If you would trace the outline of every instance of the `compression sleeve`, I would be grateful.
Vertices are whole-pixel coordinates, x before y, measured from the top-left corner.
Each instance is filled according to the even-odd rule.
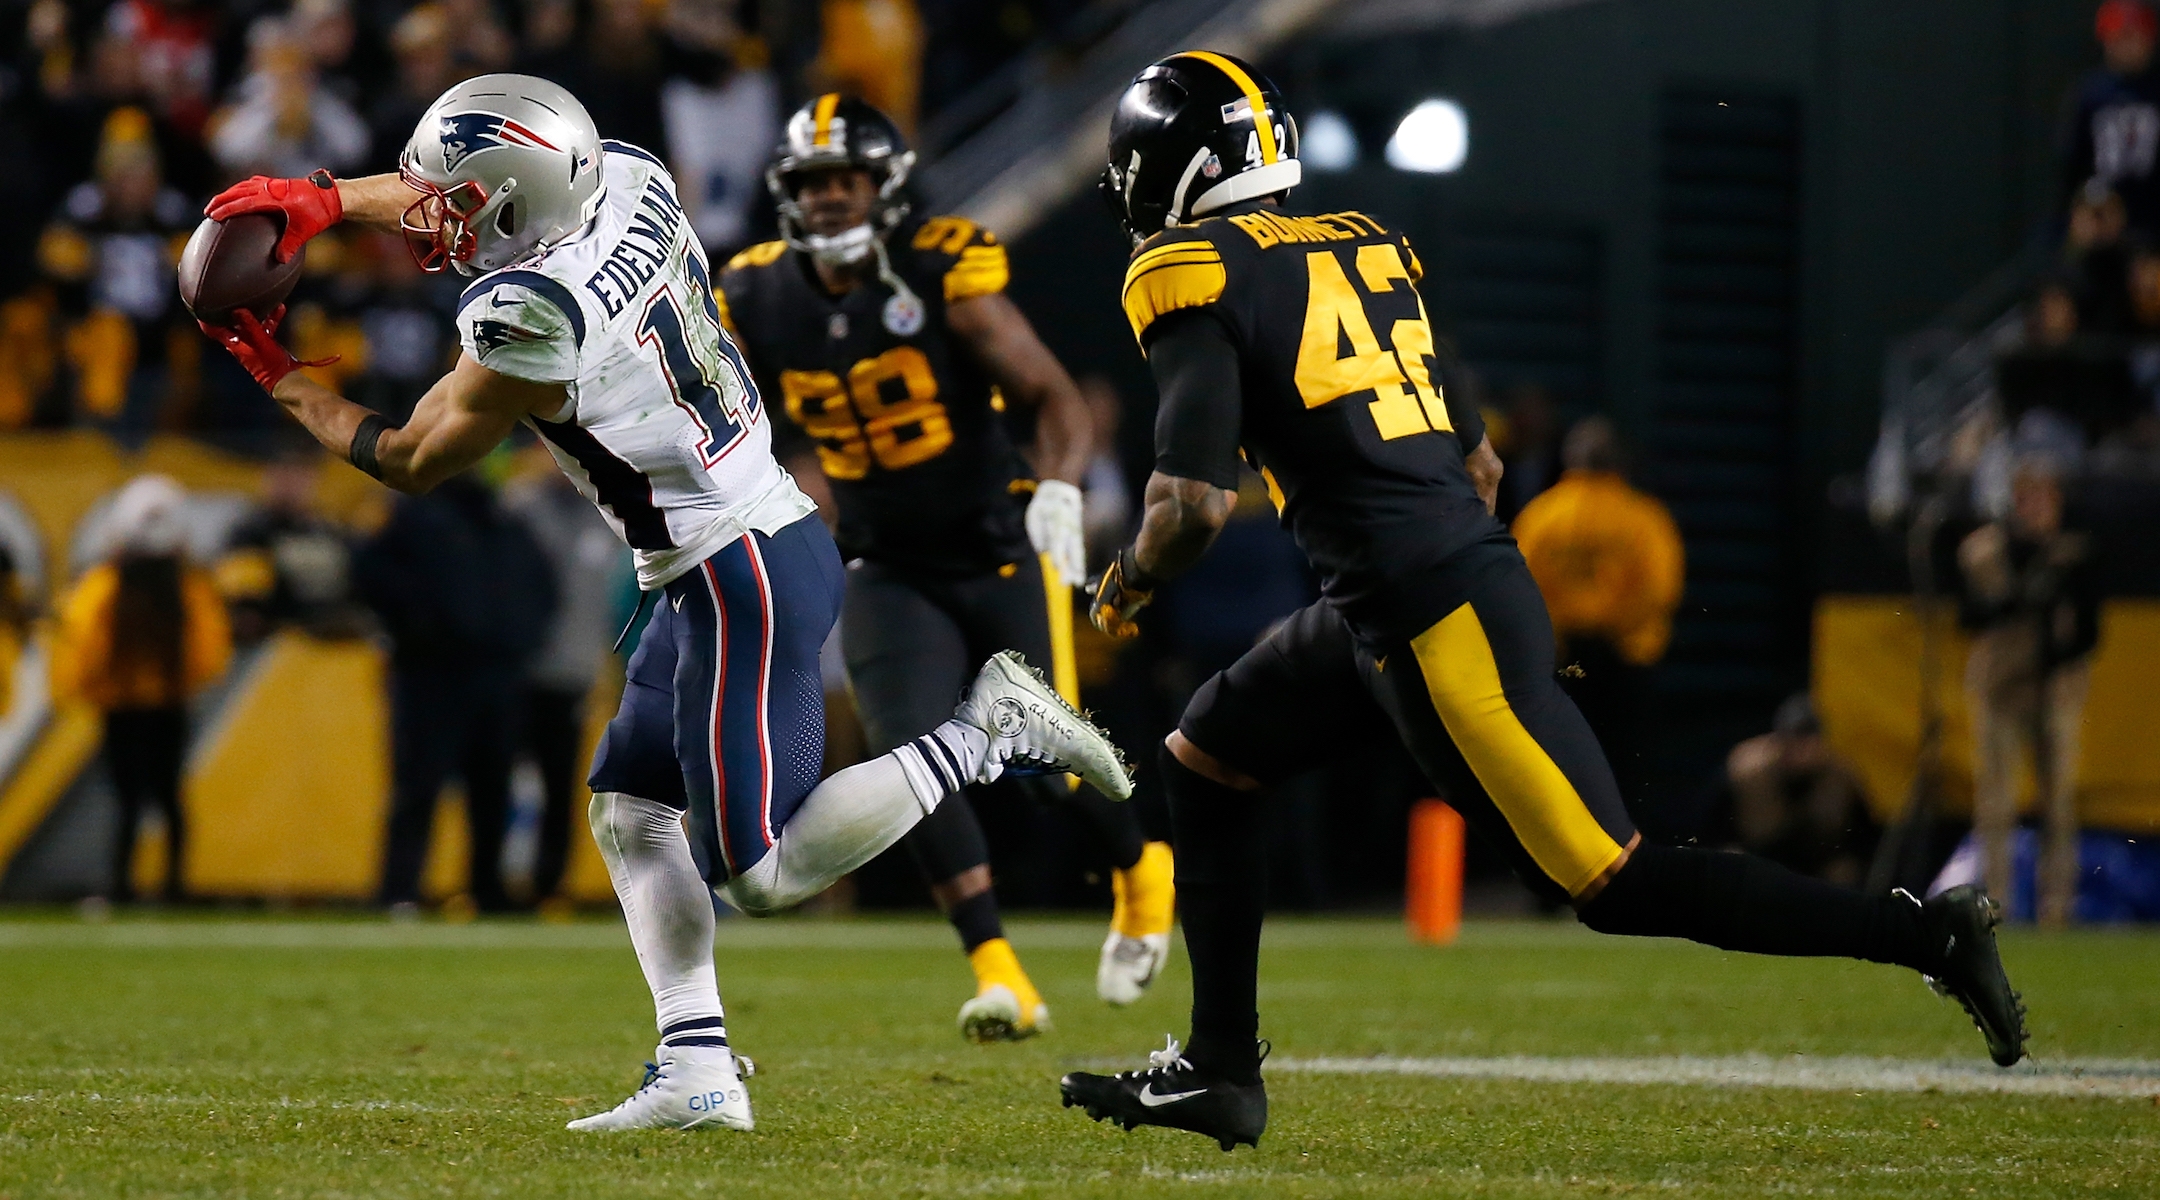
[[[1450,389],[1443,398],[1460,447],[1466,456],[1474,452],[1486,437],[1486,428],[1481,409],[1465,389]]]
[[[1481,409],[1475,400],[1478,390],[1460,367],[1443,359],[1435,376],[1442,390],[1442,398],[1461,450],[1466,457],[1474,452],[1486,437],[1486,428]]]
[[[1161,397],[1155,426],[1156,470],[1167,475],[1198,480],[1226,490],[1236,490],[1239,480],[1239,444],[1242,410],[1238,347],[1215,315],[1198,309],[1165,314],[1148,331],[1147,357]]]

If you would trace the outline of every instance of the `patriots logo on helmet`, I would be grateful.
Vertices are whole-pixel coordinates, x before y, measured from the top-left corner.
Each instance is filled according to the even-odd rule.
[[[467,112],[448,115],[442,119],[438,132],[443,148],[446,169],[453,171],[466,156],[486,150],[506,146],[558,150],[556,146],[517,121],[497,114],[481,112]]]

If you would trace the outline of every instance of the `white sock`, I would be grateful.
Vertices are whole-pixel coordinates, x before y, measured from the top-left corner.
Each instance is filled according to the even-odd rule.
[[[718,992],[712,951],[715,925],[709,890],[694,862],[679,812],[663,804],[620,793],[595,793],[588,811],[589,823],[621,905],[637,957],[654,997],[657,1024],[664,1044],[726,1047],[724,1015]]]
[[[723,898],[750,915],[767,915],[802,903],[891,846],[961,784],[944,785],[954,767],[945,756],[975,769],[987,744],[986,736],[974,729],[974,750],[946,730],[969,728],[950,721],[933,733],[880,757],[842,770],[818,785],[779,831],[775,843],[761,860],[720,888]],[[938,738],[938,745],[916,746],[930,738]],[[935,754],[939,765],[934,769],[927,761]],[[961,747],[944,745],[948,736]]]
[[[896,747],[891,754],[900,764],[925,814],[934,810],[942,799],[980,776],[989,745],[988,736],[983,730],[955,719],[945,722],[929,733]]]

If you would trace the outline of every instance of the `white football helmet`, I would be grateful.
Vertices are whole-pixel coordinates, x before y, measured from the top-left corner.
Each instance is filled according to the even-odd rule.
[[[450,267],[467,276],[485,274],[542,251],[576,232],[592,219],[603,201],[601,141],[587,110],[569,91],[544,79],[518,74],[491,74],[476,77],[446,90],[425,112],[400,157],[399,175],[420,194],[401,219],[408,246],[422,270],[434,273]]]

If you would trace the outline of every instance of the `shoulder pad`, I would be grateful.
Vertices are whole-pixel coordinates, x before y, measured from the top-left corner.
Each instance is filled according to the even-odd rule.
[[[1421,260],[1413,248],[1407,235],[1397,232],[1394,236],[1402,251],[1410,280],[1413,285],[1421,282],[1424,274]]]
[[[773,240],[752,245],[735,254],[724,266],[724,270],[746,269],[766,266],[777,260],[787,249],[785,241]]]
[[[557,382],[576,378],[576,358],[586,335],[585,315],[575,295],[561,282],[535,271],[502,271],[472,286],[461,298],[457,321],[463,346],[481,364],[501,373],[530,380]]]
[[[956,216],[938,216],[926,220],[910,238],[911,247],[920,254],[944,256],[950,260],[943,273],[943,290],[947,303],[1003,291],[1009,282],[1010,270],[1006,249],[990,231],[965,218]]]
[[[1212,304],[1220,298],[1226,285],[1226,272],[1220,251],[1205,234],[1180,229],[1156,236],[1134,257],[1127,271],[1122,289],[1123,305],[1137,341],[1144,339],[1146,329],[1160,316],[1178,309]]]
[[[585,314],[575,294],[561,281],[535,270],[504,270],[486,277],[464,292],[459,301],[459,318],[483,319],[493,317],[511,320],[529,327],[543,327],[549,332],[568,332],[580,346],[586,334]]]

